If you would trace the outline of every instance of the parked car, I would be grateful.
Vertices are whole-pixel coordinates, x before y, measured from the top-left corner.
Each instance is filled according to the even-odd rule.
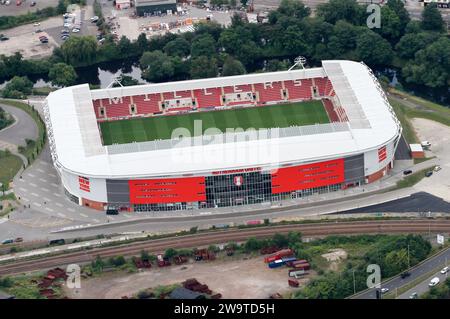
[[[120,212],[116,209],[107,209],[106,212],[107,215],[118,215],[119,213]]]
[[[449,272],[449,267],[447,266],[443,268],[440,272],[442,274],[447,274],[445,273]]]
[[[6,244],[10,244],[14,242],[14,240],[12,239],[6,239],[2,241],[2,244],[5,245]]]
[[[425,174],[426,177],[428,177],[432,176],[433,172],[434,171],[427,171]]]
[[[34,2],[33,0],[30,4],[30,7],[34,7],[36,4],[35,0]]]
[[[81,31],[79,30],[81,29],[76,28],[72,29],[73,34],[74,33],[77,33]]]
[[[436,165],[434,169],[435,172],[437,172],[441,170],[441,167],[438,165]]]
[[[66,24],[65,22],[63,26],[68,28],[72,25],[71,24],[66,22]]]
[[[428,141],[422,141],[421,144],[422,147],[430,147],[431,145],[432,144]]]
[[[23,242],[23,238],[21,237],[17,237],[17,239],[16,237],[14,241],[18,243],[21,242]]]
[[[383,294],[388,292],[389,290],[389,288],[381,288],[381,293]]]
[[[403,171],[404,176],[405,175],[408,175],[412,173],[412,170],[407,170]]]
[[[439,284],[440,280],[438,277],[434,277],[433,280],[432,278],[429,284],[430,287],[437,286],[435,285]]]
[[[0,41],[5,41],[9,40],[9,37],[6,36],[2,34],[0,36]]]

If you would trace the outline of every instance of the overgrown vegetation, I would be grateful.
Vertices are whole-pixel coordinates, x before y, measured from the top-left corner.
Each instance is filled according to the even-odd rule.
[[[1,130],[6,127],[14,123],[14,119],[10,114],[6,112],[0,107],[0,130]]]
[[[422,299],[450,299],[450,278],[448,278],[440,284],[431,288],[429,291],[419,297]]]
[[[19,171],[23,164],[22,160],[18,156],[14,155],[8,150],[0,150],[0,183],[2,183],[2,187],[0,187],[1,191],[9,189],[9,182],[14,178],[15,174]]]
[[[410,187],[416,184],[422,180],[424,177],[425,179],[425,174],[429,171],[433,171],[434,167],[434,166],[427,168],[416,172],[403,178],[403,179],[397,182],[397,188],[403,188]]]

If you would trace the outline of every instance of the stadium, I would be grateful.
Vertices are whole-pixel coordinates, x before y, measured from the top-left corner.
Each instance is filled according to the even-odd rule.
[[[374,74],[365,64],[351,61],[331,60],[322,62],[322,67],[286,71],[91,90],[87,84],[64,88],[49,94],[44,107],[45,119],[52,158],[68,198],[78,204],[99,210],[116,209],[123,211],[155,211],[211,208],[275,202],[295,198],[300,200],[312,194],[329,192],[374,182],[386,175],[393,166],[394,154],[401,136],[402,128]]]

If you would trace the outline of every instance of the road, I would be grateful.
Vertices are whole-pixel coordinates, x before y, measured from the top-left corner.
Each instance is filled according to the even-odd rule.
[[[38,129],[34,121],[27,113],[20,109],[6,105],[0,103],[0,107],[10,114],[15,118],[16,122],[11,126],[1,131],[0,132],[0,149],[2,142],[15,145],[26,145],[25,139],[36,139],[38,135]]]
[[[429,291],[430,287],[429,288],[429,284],[432,278],[437,277],[440,279],[440,283],[437,285],[442,285],[449,275],[449,271],[445,274],[441,274],[439,269],[435,274],[434,274],[426,279],[416,286],[410,289],[404,293],[398,296],[397,299],[409,299],[410,297],[413,293],[417,293],[419,297],[423,294]],[[449,265],[450,258],[446,260],[445,259],[442,265],[442,268]]]
[[[388,288],[392,292],[401,287],[416,280],[425,274],[433,270],[441,267],[445,264],[446,260],[450,260],[450,247],[437,255],[416,266],[410,271],[411,275],[403,280],[399,275],[386,282],[381,285],[382,288]],[[355,296],[354,299],[374,299],[376,298],[374,289],[370,289]]]

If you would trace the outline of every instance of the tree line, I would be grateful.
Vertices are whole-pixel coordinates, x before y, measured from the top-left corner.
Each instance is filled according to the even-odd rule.
[[[142,33],[135,42],[123,37],[117,42],[109,35],[101,45],[91,36],[70,38],[47,59],[33,61],[25,60],[18,54],[12,57],[0,56],[0,78],[8,79],[15,75],[46,74],[59,63],[67,64],[63,72],[70,75],[66,81],[63,76],[55,77],[61,72],[53,72],[52,83],[63,86],[77,83],[73,68],[132,57],[138,59],[145,79],[151,82],[159,82],[242,74],[252,72],[285,70],[290,66],[292,59],[300,55],[306,56],[309,66],[318,66],[324,59],[345,59],[363,61],[371,67],[394,66],[400,68],[407,82],[423,85],[431,88],[447,86],[450,82],[450,41],[446,35],[445,24],[437,8],[432,5],[425,7],[421,21],[412,21],[401,0],[389,0],[381,9],[381,28],[369,29],[366,24],[367,17],[366,6],[358,4],[355,0],[335,0],[319,5],[315,17],[311,16],[311,10],[298,0],[282,0],[278,9],[269,13],[269,22],[261,24],[246,23],[237,15],[233,16],[231,26],[225,28],[214,22],[203,23],[196,26],[195,31],[181,34],[169,34],[148,39]]]

